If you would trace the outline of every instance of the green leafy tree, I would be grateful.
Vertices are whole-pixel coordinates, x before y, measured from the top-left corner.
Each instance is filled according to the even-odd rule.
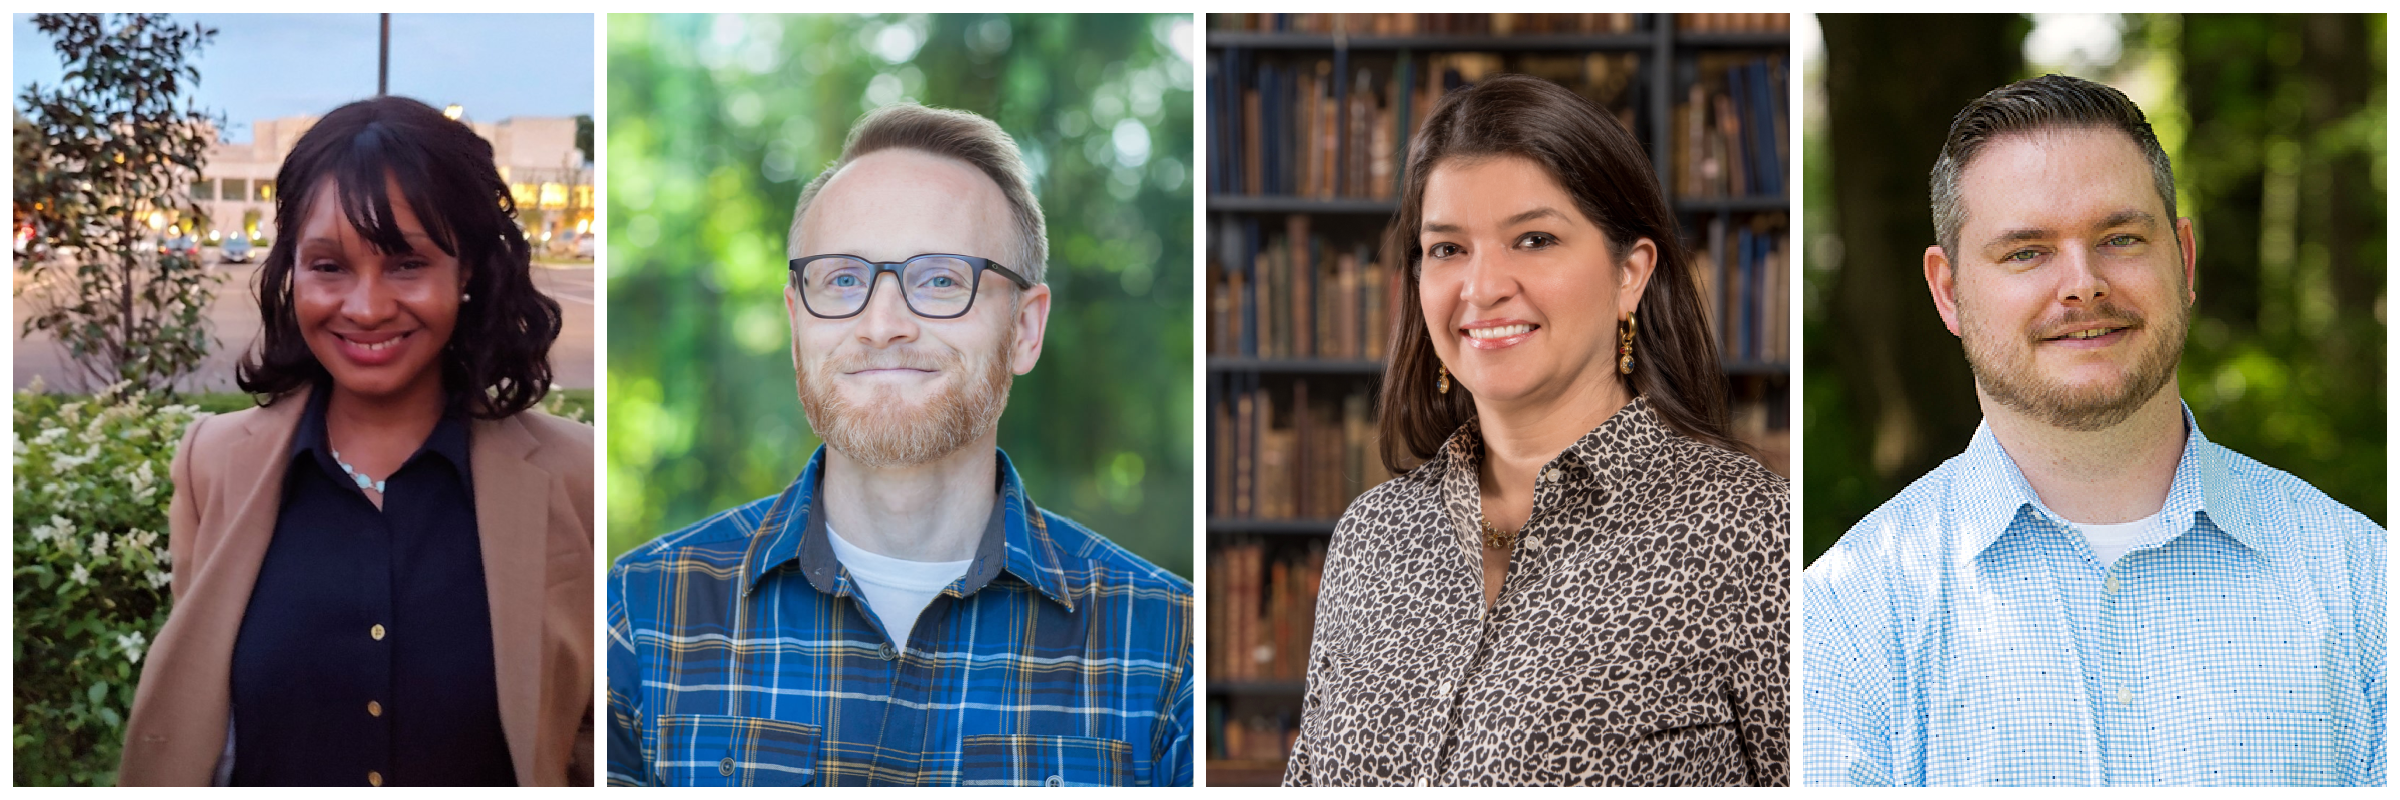
[[[200,76],[189,60],[214,37],[214,31],[202,26],[177,27],[161,15],[39,14],[32,18],[36,28],[51,38],[66,70],[57,86],[29,85],[18,99],[15,192],[18,223],[34,234],[15,254],[18,295],[32,302],[21,335],[47,334],[61,346],[77,369],[71,379],[89,388],[122,382],[164,390],[200,366],[211,344],[204,315],[217,281],[186,253],[161,251],[176,222],[197,215],[187,187],[199,178],[213,129],[212,119],[183,94]]]
[[[596,154],[594,142],[594,121],[592,116],[587,114],[575,116],[576,126],[576,146],[581,153],[587,166],[596,158]]]

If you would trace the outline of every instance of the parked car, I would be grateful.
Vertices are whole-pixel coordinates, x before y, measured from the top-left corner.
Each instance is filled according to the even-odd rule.
[[[196,259],[199,253],[200,247],[196,238],[186,235],[163,240],[159,245],[158,253],[163,254],[173,254]]]
[[[226,239],[220,248],[219,255],[219,263],[250,263],[255,256],[254,246],[247,237],[236,236]]]
[[[589,260],[595,258],[595,236],[589,232],[577,235],[574,247],[574,253],[577,258]]]

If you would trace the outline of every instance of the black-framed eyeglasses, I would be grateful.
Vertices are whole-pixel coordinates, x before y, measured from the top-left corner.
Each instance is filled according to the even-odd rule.
[[[1034,285],[1018,273],[986,258],[952,254],[921,254],[900,262],[877,262],[848,254],[823,254],[790,260],[791,277],[806,309],[818,318],[839,319],[855,316],[865,309],[882,274],[892,272],[902,288],[905,305],[918,316],[931,319],[949,319],[964,316],[972,306],[983,272],[989,270],[1005,276],[1024,291]]]

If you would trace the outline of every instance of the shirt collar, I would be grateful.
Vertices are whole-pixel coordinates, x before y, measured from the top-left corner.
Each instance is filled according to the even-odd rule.
[[[329,383],[320,383],[311,392],[298,429],[295,433],[289,453],[295,464],[303,458],[311,458],[329,475],[341,478],[343,471],[333,456],[327,428],[327,407],[333,391]],[[403,467],[428,453],[447,459],[463,478],[469,474],[469,448],[468,425],[450,404],[432,432],[416,452],[403,462]]]
[[[1575,484],[1578,492],[1601,493],[1625,488],[1631,484],[1623,480],[1597,481],[1597,475],[1637,477],[1659,462],[1647,451],[1668,439],[1655,433],[1677,434],[1665,429],[1645,396],[1636,396],[1600,425],[1577,440],[1544,466],[1543,471],[1559,470],[1559,476],[1552,484]],[[1471,541],[1475,538],[1481,511],[1479,469],[1482,450],[1478,420],[1470,419],[1454,432],[1428,464],[1439,461],[1440,492],[1451,518],[1468,526]]]
[[[963,597],[974,593],[1004,574],[1011,575],[1072,611],[1074,607],[1065,568],[1041,512],[1025,495],[1021,479],[1004,451],[996,451],[998,497],[971,565],[960,580],[958,594]],[[827,595],[837,594],[843,575],[828,538],[823,514],[814,513],[823,504],[822,481],[826,450],[821,444],[800,474],[777,498],[754,532],[745,556],[742,591],[746,597],[772,572],[793,563],[812,587]]]
[[[1998,540],[2021,515],[2034,515],[2062,526],[2071,524],[2044,505],[1990,429],[1988,419],[1980,424],[1967,450],[1961,455],[1953,492],[1959,513],[1957,517],[1966,535],[1966,553],[1976,557]],[[2169,540],[2191,530],[2204,518],[2247,548],[2259,549],[2258,530],[2237,499],[2235,484],[2219,452],[2202,433],[2187,403],[2181,405],[2187,435],[2161,515],[2162,528],[2171,532]]]

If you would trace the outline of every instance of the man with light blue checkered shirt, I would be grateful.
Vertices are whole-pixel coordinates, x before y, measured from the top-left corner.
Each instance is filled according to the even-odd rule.
[[[1925,276],[1940,315],[1963,344],[1986,419],[1966,449],[1869,515],[1806,571],[1803,582],[1802,781],[1819,785],[2381,785],[2385,776],[2385,530],[2298,479],[2209,442],[2179,398],[2175,376],[2193,300],[2193,223],[2175,215],[2172,169],[2139,109],[2112,87],[2051,75],[1993,90],[1957,115],[1931,180],[1939,245],[1926,249]]]

